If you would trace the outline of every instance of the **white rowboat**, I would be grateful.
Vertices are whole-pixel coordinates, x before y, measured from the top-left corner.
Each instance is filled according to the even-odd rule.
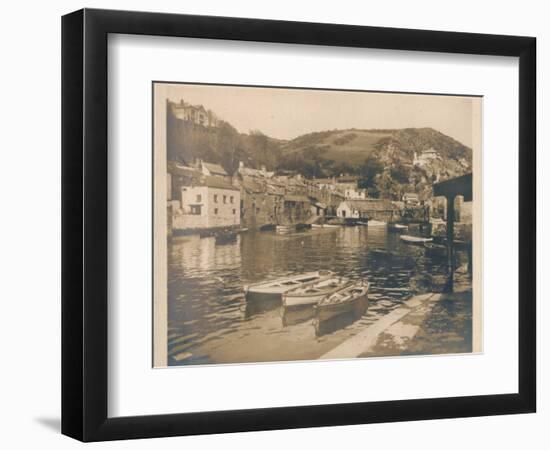
[[[294,231],[295,228],[291,226],[276,225],[276,231],[282,233],[288,233]]]
[[[306,283],[299,287],[288,291],[282,297],[283,306],[287,307],[312,306],[316,304],[325,297],[345,288],[349,286],[351,283],[349,279],[336,276],[307,283]]]
[[[338,228],[342,227],[340,225],[326,224],[312,224],[312,228]]]
[[[369,283],[363,281],[359,281],[348,286],[331,295],[327,296],[323,299],[315,306],[316,310],[316,326],[319,327],[323,322],[340,315],[349,313],[353,313],[357,315],[362,315],[368,306],[368,295]]]
[[[372,227],[378,227],[387,226],[387,223],[382,221],[373,220],[369,220],[367,223],[367,226]]]
[[[333,276],[332,271],[315,271],[296,275],[292,275],[273,280],[252,284],[244,287],[246,302],[268,300],[273,300],[282,301],[282,295],[291,290],[299,287],[305,284],[329,278]]]
[[[401,234],[400,239],[406,243],[413,244],[423,244],[428,242],[432,242],[434,240],[431,238],[424,238],[415,236],[407,235],[402,235]]]

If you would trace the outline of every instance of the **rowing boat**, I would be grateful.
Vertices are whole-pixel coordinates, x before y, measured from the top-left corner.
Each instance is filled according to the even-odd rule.
[[[345,314],[352,313],[356,316],[362,316],[368,305],[368,295],[369,283],[365,282],[361,280],[350,285],[345,288],[325,297],[315,306],[316,312],[316,328],[319,329],[323,322],[338,316]]]
[[[329,278],[333,276],[333,273],[329,271],[317,271],[288,276],[268,281],[252,284],[244,287],[246,302],[267,301],[282,301],[282,295],[291,290],[299,287],[307,283]]]
[[[397,232],[401,232],[408,229],[408,226],[403,224],[395,223],[393,223],[388,226],[389,231]]]
[[[325,297],[349,286],[351,282],[348,278],[344,278],[337,276],[332,276],[332,277],[321,279],[306,283],[299,287],[290,290],[284,294],[283,293],[282,300],[283,306],[288,307],[312,306],[316,304]]]
[[[312,228],[340,228],[341,226],[342,225],[338,225],[325,223],[326,224],[312,224]]]
[[[294,231],[295,228],[292,226],[281,225],[277,225],[276,227],[276,231],[280,233],[288,233]]]
[[[382,227],[387,225],[387,223],[382,221],[374,220],[368,220],[367,225],[367,226],[372,227]]]
[[[402,235],[401,234],[400,239],[406,243],[411,244],[421,244],[419,245],[426,243],[431,242],[434,240],[431,238],[426,238],[409,235]]]

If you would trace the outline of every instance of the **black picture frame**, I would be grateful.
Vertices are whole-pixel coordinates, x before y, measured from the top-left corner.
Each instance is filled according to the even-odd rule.
[[[84,9],[62,17],[62,433],[83,441],[92,441],[342,425],[536,412],[536,39],[531,37],[479,34],[232,18]],[[460,397],[322,405],[109,418],[107,414],[108,385],[107,330],[108,217],[107,147],[107,38],[110,33],[284,43],[488,55],[519,57],[519,289],[518,293],[519,321],[519,384],[517,393]]]

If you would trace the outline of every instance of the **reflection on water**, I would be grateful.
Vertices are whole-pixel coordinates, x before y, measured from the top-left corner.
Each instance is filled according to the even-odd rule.
[[[202,238],[195,236],[174,238],[169,245],[168,315],[169,329],[168,342],[169,364],[193,364],[291,360],[316,358],[338,343],[355,334],[377,318],[389,312],[411,295],[411,290],[430,289],[425,278],[434,275],[443,275],[446,271],[444,258],[425,254],[424,248],[402,244],[398,234],[388,233],[386,228],[342,227],[338,228],[318,229],[281,235],[274,232],[250,232],[239,235],[231,242],[216,243],[215,237]],[[348,321],[343,316],[317,336],[314,329],[313,308],[282,311],[279,303],[247,305],[244,298],[243,285],[272,278],[314,270],[331,270],[340,275],[356,279],[367,278],[371,285],[368,310]]]

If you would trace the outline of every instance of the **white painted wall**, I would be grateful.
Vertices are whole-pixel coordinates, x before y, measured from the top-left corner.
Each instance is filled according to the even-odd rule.
[[[85,2],[62,0],[54,3],[33,1],[9,2],[4,5],[1,32],[2,58],[1,84],[4,88],[2,94],[2,163],[0,169],[3,219],[0,223],[2,246],[0,295],[4,306],[0,319],[0,340],[2,347],[2,369],[0,421],[3,425],[0,443],[3,448],[80,449],[82,444],[59,435],[60,395],[60,42],[60,15],[81,7],[151,10],[196,14],[252,17],[507,34],[538,36],[538,96],[539,149],[549,142],[550,133],[543,105],[549,106],[550,38],[546,2],[530,0],[509,2],[482,2],[471,0],[451,3],[434,0],[367,2],[344,0],[337,2],[298,2],[291,0],[260,2],[249,0],[185,2],[130,0],[89,0]],[[549,447],[550,391],[543,381],[539,389],[539,413],[535,415],[510,416],[253,433],[96,444],[93,448],[180,448],[184,446],[195,449],[260,449],[303,448],[329,449],[364,446],[371,448],[444,449],[544,449]],[[539,301],[539,380],[549,379],[550,330],[546,325],[550,309],[547,303]],[[539,229],[549,227],[548,207],[543,209],[542,196],[549,198],[550,183],[542,179],[542,169],[550,167],[550,153],[539,151]],[[28,121],[20,119],[28,112],[29,98],[48,107],[48,115],[34,122],[30,133]],[[550,238],[539,233],[539,276],[549,271]],[[40,222],[20,220],[28,216],[28,199],[35,197],[39,188],[41,201],[33,204],[33,217],[40,217]],[[539,298],[548,298],[550,282],[547,276],[539,284]],[[22,167],[32,183],[19,183]]]

